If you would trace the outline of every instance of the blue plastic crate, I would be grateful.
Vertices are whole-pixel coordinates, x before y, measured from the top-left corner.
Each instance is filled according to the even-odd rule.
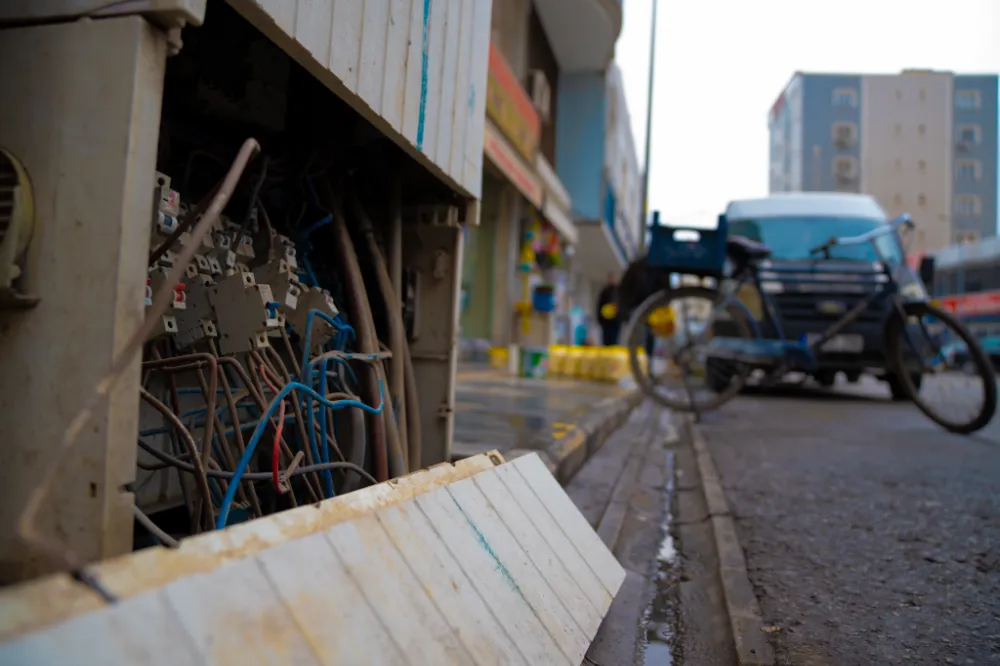
[[[678,273],[709,277],[722,277],[726,257],[726,247],[727,227],[724,216],[716,229],[697,229],[686,227],[674,227],[662,225],[651,226],[651,236],[647,261],[649,265],[673,273]]]

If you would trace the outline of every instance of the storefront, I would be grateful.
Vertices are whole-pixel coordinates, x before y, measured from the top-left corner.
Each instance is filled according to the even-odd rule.
[[[566,314],[565,277],[565,249],[576,241],[576,230],[569,216],[570,198],[552,168],[538,152],[542,124],[537,110],[497,48],[491,45],[487,97],[487,119],[484,132],[484,168],[479,228],[467,230],[462,282],[463,294],[461,334],[466,345],[546,344],[556,338],[559,316]]]

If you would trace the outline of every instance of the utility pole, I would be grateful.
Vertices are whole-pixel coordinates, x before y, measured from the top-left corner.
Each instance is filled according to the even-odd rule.
[[[648,92],[646,127],[644,169],[642,196],[642,224],[638,244],[640,253],[645,249],[648,221],[648,201],[651,154],[651,138],[653,103],[657,17],[658,0],[653,0],[649,65]]]

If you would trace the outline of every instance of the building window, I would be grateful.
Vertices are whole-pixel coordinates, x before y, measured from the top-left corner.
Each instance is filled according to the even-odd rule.
[[[964,110],[975,110],[981,108],[981,98],[979,90],[959,90],[956,95],[955,104],[957,108]]]
[[[982,176],[982,164],[977,160],[960,160],[956,162],[955,169],[956,180],[965,182],[978,182]]]
[[[962,217],[975,217],[981,214],[981,203],[979,197],[975,195],[964,194],[956,195],[955,202],[955,214]]]
[[[838,157],[833,160],[833,169],[835,178],[839,185],[847,186],[856,183],[858,176],[858,172],[857,161],[851,157]]]
[[[960,125],[958,128],[958,142],[960,146],[971,147],[979,144],[981,137],[981,128],[977,125]]]
[[[922,193],[918,195],[918,206],[923,207],[925,207],[927,203],[927,199],[925,195]]]
[[[851,88],[838,88],[833,91],[832,98],[833,105],[839,107],[857,107],[858,103],[858,90]]]
[[[857,140],[857,128],[854,123],[844,122],[838,122],[833,125],[832,130],[833,138],[835,143],[838,148],[845,149],[854,146]]]

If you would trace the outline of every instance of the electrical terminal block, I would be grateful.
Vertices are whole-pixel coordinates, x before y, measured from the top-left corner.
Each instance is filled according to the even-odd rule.
[[[147,342],[174,335],[177,333],[177,326],[175,318],[169,315],[161,315],[158,320],[155,326],[147,338]]]
[[[268,284],[271,288],[274,299],[279,305],[277,310],[285,316],[289,316],[296,310],[299,298],[304,288],[293,271],[284,260],[280,259],[276,261],[271,261],[254,269],[254,276],[258,283]]]
[[[294,331],[303,339],[310,311],[316,310],[332,318],[337,316],[339,312],[329,291],[313,287],[303,287],[297,303],[297,307],[288,315],[289,321]],[[312,331],[310,335],[310,353],[317,353],[333,336],[334,330],[331,325],[315,314],[312,319]]]
[[[154,294],[158,292],[166,281],[170,270],[162,266],[151,269],[149,277],[147,281],[147,288],[151,288]],[[187,305],[187,295],[186,293],[187,285],[183,283],[178,283],[173,285],[174,297],[171,306],[173,309],[180,310],[186,309]]]
[[[186,348],[204,339],[218,337],[217,325],[214,320],[215,316],[208,294],[209,290],[216,284],[209,276],[199,275],[197,280],[188,285],[186,292],[186,308],[174,313],[177,320],[177,327],[178,333],[175,339],[179,347]]]
[[[286,236],[275,233],[273,237],[274,241],[272,245],[273,249],[270,258],[271,262],[278,258],[284,260],[289,267],[291,271],[296,272],[298,269],[296,250],[294,242]]]
[[[174,338],[178,348],[183,349],[191,347],[200,342],[209,338],[218,338],[218,333],[215,324],[210,320],[200,320],[198,325],[183,332],[179,331]]]
[[[236,254],[241,257],[251,260],[255,259],[256,256],[253,245],[253,238],[248,234],[244,234],[240,238],[235,249]]]
[[[271,331],[279,328],[276,305],[269,285],[257,283],[252,272],[237,272],[222,279],[208,289],[209,299],[216,316],[220,338],[220,349],[223,354],[241,353],[270,346],[268,338]]]

